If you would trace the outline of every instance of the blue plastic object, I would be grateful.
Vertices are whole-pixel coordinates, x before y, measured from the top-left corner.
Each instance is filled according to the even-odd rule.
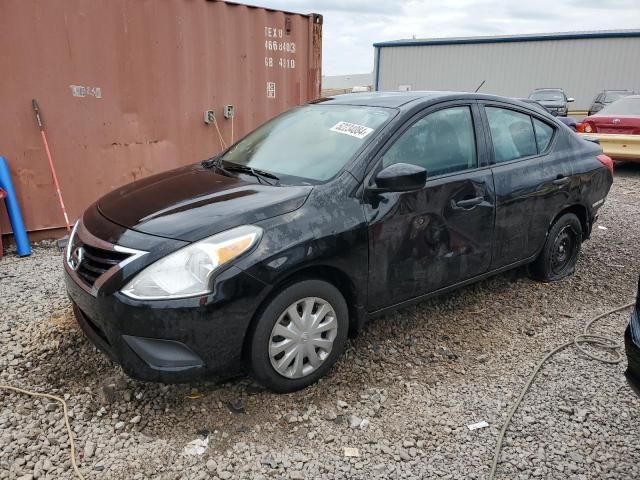
[[[13,232],[18,254],[22,257],[31,255],[32,251],[24,225],[19,205],[10,175],[9,169],[6,159],[0,155],[0,186],[7,194],[5,202]]]

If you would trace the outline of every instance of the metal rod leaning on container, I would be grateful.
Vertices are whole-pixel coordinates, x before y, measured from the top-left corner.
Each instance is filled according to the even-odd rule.
[[[32,107],[34,111],[38,125],[43,141],[49,164],[56,190],[60,205],[64,216],[66,229],[69,233],[71,230],[71,226],[67,212],[64,203],[56,172],[48,143],[46,134],[37,101],[33,98],[32,103]]]

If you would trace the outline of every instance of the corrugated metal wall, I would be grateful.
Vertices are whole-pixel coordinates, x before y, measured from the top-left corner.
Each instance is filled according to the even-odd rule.
[[[640,92],[640,37],[602,38],[512,42],[507,43],[453,44],[414,46],[380,47],[378,90],[397,90],[403,86],[410,86],[412,90],[435,90],[474,91],[482,81],[487,80],[480,92],[517,97],[526,97],[533,89],[541,87],[561,87],[577,101],[569,107],[573,110],[586,110],[597,93],[604,89],[628,89]]]
[[[217,1],[193,0],[4,0],[0,4],[0,155],[7,157],[28,230],[59,227],[64,224],[30,101],[37,98],[44,118],[65,201],[71,217],[76,219],[89,204],[111,189],[147,175],[207,158],[221,149],[214,127],[203,124],[204,111],[213,107],[227,143],[231,137],[231,121],[222,118],[224,104],[235,106],[234,133],[236,139],[272,116],[320,95],[322,16],[302,15]],[[1,231],[10,231],[4,209],[0,208]]]

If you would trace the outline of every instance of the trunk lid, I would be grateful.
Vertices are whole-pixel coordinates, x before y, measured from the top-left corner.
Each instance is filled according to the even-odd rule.
[[[585,121],[591,124],[594,131],[594,133],[613,134],[640,134],[640,117],[636,116],[607,116],[595,115],[587,118]]]

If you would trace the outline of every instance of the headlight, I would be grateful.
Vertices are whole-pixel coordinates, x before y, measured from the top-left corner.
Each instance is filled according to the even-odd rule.
[[[196,296],[210,293],[210,277],[215,270],[247,251],[259,242],[262,235],[262,229],[256,226],[242,226],[217,234],[183,248],[159,260],[142,271],[120,291],[130,298],[152,300]]]

